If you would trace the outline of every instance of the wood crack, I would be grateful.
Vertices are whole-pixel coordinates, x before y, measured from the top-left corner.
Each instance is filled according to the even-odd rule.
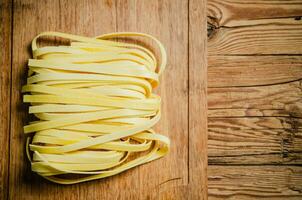
[[[162,182],[158,184],[158,188],[159,187],[163,185],[173,181],[182,180],[182,178],[180,177],[175,177],[177,178],[172,178]]]

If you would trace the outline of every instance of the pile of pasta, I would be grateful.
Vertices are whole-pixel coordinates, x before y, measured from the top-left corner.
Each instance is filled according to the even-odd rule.
[[[108,177],[117,174],[126,170],[162,157],[169,151],[170,141],[166,136],[157,133],[151,128],[159,121],[161,114],[161,100],[159,96],[151,92],[158,84],[160,75],[164,70],[166,63],[166,53],[162,44],[153,36],[145,34],[128,32],[106,34],[93,38],[55,32],[44,32],[35,37],[32,42],[33,59],[29,59],[28,64],[29,69],[27,83],[22,89],[24,102],[30,103],[29,112],[37,118],[24,127],[24,131],[27,136],[26,152],[31,164],[32,171],[53,182],[64,184],[71,184]],[[143,37],[152,40],[153,44],[157,44],[161,58],[160,64],[152,51],[144,45],[127,42],[118,42],[116,38],[133,38]],[[37,39],[43,36],[64,38],[70,41],[70,45],[37,47]]]

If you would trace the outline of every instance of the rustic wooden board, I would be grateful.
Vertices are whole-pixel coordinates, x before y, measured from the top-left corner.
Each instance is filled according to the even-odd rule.
[[[0,114],[1,118],[0,123],[0,176],[0,199],[4,199],[7,198],[8,192],[7,190],[8,186],[8,177],[9,149],[9,145],[10,119],[10,98],[11,90],[10,92],[11,78],[11,24],[12,20],[11,11],[12,6],[10,1],[6,0],[2,0],[0,3],[0,33],[1,37],[0,44],[0,54],[1,60],[0,69],[1,73],[0,80],[0,91],[1,97]]]
[[[208,149],[209,163],[222,165],[241,164],[302,164],[302,129],[293,130],[280,128],[276,129],[269,128],[263,129],[248,129],[249,125],[243,124],[240,126],[245,129],[235,128],[229,128],[227,124],[219,125],[211,123],[211,119],[209,119],[209,136]],[[243,121],[244,118],[238,118],[241,120],[233,119],[232,122],[237,123],[239,121]],[[220,120],[224,120],[222,117]]]
[[[246,109],[259,109],[274,110],[278,109],[281,110],[285,110],[293,114],[293,116],[296,116],[294,107],[299,108],[302,99],[301,81],[293,82],[275,85],[263,85],[262,87],[260,82],[259,86],[246,87],[242,87],[208,88],[208,103],[209,109],[219,109],[223,108],[234,109],[234,108],[239,109],[245,108]]]
[[[270,85],[279,84],[297,81],[301,79],[302,75],[302,56],[252,56],[252,60],[250,56],[208,56],[208,63],[209,66],[208,71],[208,86],[211,87],[253,86],[262,85]]]
[[[302,54],[302,24],[285,24],[281,23],[279,24],[268,24],[262,25],[244,26],[233,28],[223,28],[215,29],[210,36],[210,39],[208,43],[208,55],[251,55],[268,54],[266,55],[275,54]]]
[[[2,15],[1,20],[6,22],[0,25],[6,42],[0,44],[6,51],[1,54],[6,56],[1,66],[5,66],[3,81],[1,78],[1,95],[4,90],[9,97],[11,87],[11,108],[9,104],[10,100],[5,97],[5,104],[0,110],[6,118],[2,118],[1,125],[1,148],[4,157],[1,161],[1,185],[1,197],[11,199],[207,199],[207,175],[206,171],[207,163],[206,146],[207,138],[206,89],[207,85],[206,40],[206,1],[191,1],[171,0],[167,1],[105,0],[82,0],[78,1],[66,0],[43,1],[25,0],[14,0],[2,6],[0,10],[5,10]],[[31,57],[30,52],[30,43],[34,36],[43,31],[59,31],[89,36],[94,36],[109,32],[122,31],[139,31],[152,34],[161,40],[168,50],[168,67],[161,80],[161,84],[157,91],[162,97],[163,103],[162,107],[163,115],[160,123],[156,126],[156,130],[170,137],[172,142],[171,152],[164,158],[128,171],[113,177],[70,186],[64,186],[51,183],[32,173],[24,152],[24,142],[23,127],[28,121],[27,107],[22,103],[21,86],[25,84],[27,70],[26,65],[27,59]],[[12,71],[10,65],[10,37],[12,37]],[[9,3],[13,5],[12,9],[7,8]],[[13,20],[9,20],[12,14]],[[55,42],[61,42],[57,38]],[[11,114],[11,122],[8,120]],[[11,128],[9,133],[9,122]],[[8,151],[8,142],[10,147]]]
[[[302,0],[289,1],[281,0],[272,1],[260,0],[251,1],[241,0],[229,0],[225,1],[209,0],[207,9],[209,26],[208,65],[208,125],[209,186],[209,199],[300,199],[302,195],[301,159],[302,151],[301,131],[302,127],[302,100],[301,85],[302,73],[301,52],[302,34],[301,30]]]
[[[245,117],[243,116],[252,117],[273,117],[271,116],[280,117],[288,117],[292,116],[293,117],[298,117],[302,115],[299,111],[302,105],[302,104],[298,102],[298,103],[288,106],[284,106],[284,109],[269,109],[239,108],[225,108],[209,109],[208,112],[208,117]]]
[[[262,0],[223,0],[225,1],[217,0],[208,0],[208,5],[207,10],[210,23],[218,27],[231,27],[253,25],[266,24],[279,23],[281,22],[287,24],[301,24],[300,20],[301,12],[302,14],[301,0],[276,0],[272,1]]]
[[[301,183],[302,175],[302,167],[286,166],[214,166],[210,166],[208,172],[209,186],[209,193],[210,199],[281,199],[301,199],[301,193],[302,187]]]
[[[208,51],[209,55],[224,55],[228,54],[232,55],[247,54],[302,54],[302,29],[301,25],[302,1],[300,0],[289,1],[285,0],[268,1],[262,0],[251,1],[239,0],[222,1],[216,0],[208,0],[208,10],[207,8],[209,22],[212,28],[208,45]]]

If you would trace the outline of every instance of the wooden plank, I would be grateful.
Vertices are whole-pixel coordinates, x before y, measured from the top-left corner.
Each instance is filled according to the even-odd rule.
[[[302,119],[300,118],[286,117],[221,117],[219,118],[209,118],[208,121],[208,128],[231,128],[240,130],[259,129],[259,130],[266,129],[289,129],[293,131],[295,131],[300,128],[302,128]]]
[[[12,89],[12,103],[11,140],[10,144],[11,148],[10,155],[11,160],[10,165],[10,188],[9,199],[97,199],[132,198],[127,192],[133,185],[140,184],[136,182],[138,175],[135,170],[129,171],[120,175],[106,179],[69,186],[64,186],[51,183],[32,173],[29,166],[27,159],[25,158],[24,145],[25,138],[23,134],[23,125],[28,122],[28,116],[26,107],[22,103],[21,92],[21,86],[25,83],[26,77],[26,64],[27,60],[30,56],[29,45],[34,36],[43,31],[59,31],[89,36],[93,36],[109,32],[115,31],[116,20],[115,3],[114,1],[83,0],[79,1],[59,0],[36,1],[32,0],[14,0],[14,22],[13,26],[14,30],[13,42],[13,54]],[[122,190],[126,192],[118,192]]]
[[[207,57],[207,44],[206,40],[207,36],[206,29],[206,1],[194,0],[189,1],[189,120],[189,128],[190,132],[189,143],[189,176],[190,194],[189,199],[207,199],[206,190],[207,192]]]
[[[300,18],[302,11],[302,0],[276,0],[272,1],[260,0],[230,0],[226,1],[216,0],[208,0],[207,13],[208,11],[208,17],[211,23],[217,27],[222,27],[220,26],[229,27],[255,25],[263,24],[280,23],[280,22],[288,24],[300,24]]]
[[[250,55],[259,54],[301,54],[302,52],[301,44],[302,30],[300,21],[302,10],[302,0],[293,1],[277,0],[278,1],[268,2],[263,0],[253,1],[234,1],[236,0],[226,1],[210,0],[208,4],[208,17],[210,25],[210,36],[208,48],[209,55],[223,55],[227,54],[238,55],[246,54]]]
[[[209,41],[208,52],[209,67],[208,74],[209,85],[208,94],[208,125],[209,138],[208,142],[209,168],[209,199],[300,199],[302,194],[301,173],[302,167],[292,167],[286,165],[301,165],[302,141],[301,121],[302,111],[301,87],[302,69],[301,60],[302,28],[301,24],[302,0],[289,1],[281,0],[270,1],[260,0],[253,1],[247,0],[230,0],[226,1],[208,0]]]
[[[288,114],[292,116],[296,116],[302,112],[301,107],[302,98],[301,81],[292,82],[283,84],[262,86],[244,87],[213,88],[208,88],[208,103],[209,109],[243,109],[243,108],[247,109],[280,110],[285,110]]]
[[[302,54],[302,25],[300,24],[291,25],[287,24],[266,24],[264,25],[246,26],[242,27],[232,28],[223,28],[215,29],[212,33],[209,38],[208,45],[208,55],[247,55],[270,54]]]
[[[160,82],[159,88],[156,90],[160,95],[162,99],[162,117],[156,129],[159,133],[166,135],[171,139],[171,150],[167,156],[161,159],[139,167],[139,188],[133,188],[133,192],[139,195],[136,199],[185,199],[187,194],[186,187],[188,183],[188,119],[187,121],[188,113],[188,69],[187,65],[188,61],[188,38],[187,27],[188,9],[187,11],[188,2],[179,0],[159,1],[140,1],[125,0],[117,2],[117,31],[135,31],[147,33],[155,36],[163,43],[166,48],[168,57],[168,64]],[[143,42],[148,44],[148,40]],[[151,13],[152,17],[147,13]]]
[[[302,195],[302,167],[284,166],[283,167],[279,166],[209,166],[208,174],[209,178],[209,199],[261,199],[301,199]]]
[[[302,164],[302,130],[301,128],[293,130],[294,129],[245,129],[239,129],[231,128],[228,126],[223,127],[211,125],[208,130],[209,134],[208,147],[208,154],[209,164],[229,165],[236,164]]]
[[[281,164],[300,164],[301,160],[300,154],[302,147],[300,140],[301,116],[301,98],[300,89],[294,92],[297,98],[296,100],[291,99],[291,95],[283,90],[279,84],[272,86],[266,86],[243,88],[226,88],[212,89],[219,93],[224,95],[220,97],[217,96],[209,102],[209,117],[209,163],[214,164],[272,164],[276,163]],[[220,104],[219,108],[211,107],[211,102],[217,103],[218,99],[222,99],[224,103]],[[275,139],[266,141],[268,135]],[[209,89],[209,99],[211,99],[211,89]],[[265,104],[270,101],[270,105]],[[267,91],[267,97],[264,95]],[[280,91],[281,96],[278,95]]]
[[[170,154],[165,158],[107,179],[69,186],[61,186],[50,183],[31,173],[24,152],[23,124],[27,122],[26,108],[16,109],[21,104],[21,97],[19,93],[14,93],[12,99],[12,125],[11,146],[16,147],[10,153],[12,161],[10,165],[12,169],[10,180],[10,199],[28,198],[43,199],[133,199],[144,198],[153,199],[158,198],[162,199],[173,198],[183,199],[188,197],[187,185],[188,181],[188,100],[188,68],[182,66],[187,66],[188,62],[188,18],[187,1],[172,2],[150,1],[89,1],[85,0],[79,1],[43,1],[45,2],[15,0],[14,29],[18,34],[14,35],[14,43],[13,78],[13,90],[19,91],[25,81],[26,67],[26,61],[30,56],[26,49],[32,39],[37,33],[48,30],[62,31],[91,36],[114,31],[140,31],[150,33],[159,38],[164,43],[168,50],[169,62],[166,73],[163,78],[161,86],[158,90],[163,99],[163,117],[157,129],[172,138],[172,149]],[[192,194],[195,197],[207,195],[204,186],[206,178],[201,181],[195,175],[192,180],[202,186],[202,191],[192,183]],[[200,149],[192,149],[191,162],[196,166],[201,161],[194,161],[196,155],[201,153]],[[204,49],[206,36],[199,43]],[[148,16],[146,12],[153,13],[157,20]],[[203,3],[202,11],[197,12],[204,13],[205,7]],[[205,165],[201,167],[192,170],[205,169]],[[206,144],[197,148],[206,149]],[[194,84],[198,84],[199,79],[195,79]],[[205,15],[202,21],[205,25]],[[184,17],[179,19],[179,14]],[[204,178],[206,173],[201,173]],[[28,31],[25,27],[31,27]],[[176,106],[179,110],[173,110]],[[206,129],[205,124],[201,128]],[[200,136],[196,135],[193,140]],[[203,161],[207,155],[204,154]],[[179,98],[170,98],[175,96]]]
[[[235,56],[208,56],[208,87],[222,87],[245,86],[270,85],[296,81],[302,79],[302,56]]]
[[[0,114],[1,118],[0,123],[0,159],[1,157],[0,166],[0,199],[6,199],[8,194],[8,189],[9,167],[9,145],[10,123],[10,98],[11,94],[10,90],[11,86],[11,38],[12,6],[11,1],[7,0],[1,0],[0,3],[0,38],[0,51],[1,63],[0,68],[1,72],[0,81],[0,91],[1,99]]]
[[[290,107],[285,105],[285,109],[270,109],[272,110],[266,109],[251,109],[247,108],[239,109],[227,109],[229,108],[223,109],[209,109],[208,112],[208,116],[209,118],[226,117],[288,117],[292,116],[296,117],[300,117],[301,113],[298,112],[300,107],[302,106],[301,103],[296,103],[294,107],[296,107],[290,109]],[[291,113],[293,113],[295,109],[296,109],[297,113],[296,111],[294,115]],[[287,111],[292,109],[292,112]]]

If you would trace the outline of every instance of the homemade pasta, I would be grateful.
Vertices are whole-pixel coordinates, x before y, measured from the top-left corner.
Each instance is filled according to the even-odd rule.
[[[37,119],[24,127],[24,132],[28,136],[26,148],[28,157],[31,163],[32,170],[50,181],[62,184],[71,184],[108,177],[117,174],[126,170],[162,157],[169,151],[170,139],[157,133],[151,128],[159,121],[161,114],[161,100],[159,96],[152,93],[152,89],[158,85],[160,75],[164,70],[166,63],[166,53],[162,44],[154,37],[146,34],[127,32],[106,34],[93,38],[55,32],[44,32],[35,37],[32,42],[33,59],[29,59],[28,63],[29,69],[27,83],[22,89],[24,96],[23,101],[30,104],[29,113],[34,115]],[[115,41],[111,39],[134,37],[145,37],[158,45],[161,58],[160,65],[151,50],[143,45]],[[71,41],[69,46],[51,46],[37,47],[37,39],[42,36],[51,36],[64,38]]]

